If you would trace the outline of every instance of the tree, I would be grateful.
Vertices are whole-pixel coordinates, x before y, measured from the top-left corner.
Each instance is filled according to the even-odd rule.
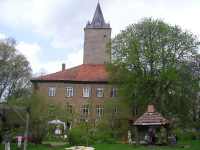
[[[48,97],[42,96],[44,95],[36,94],[34,91],[33,93],[24,97],[23,98],[22,100],[18,101],[13,101],[9,103],[10,106],[29,107],[30,107],[29,127],[28,131],[33,134],[33,137],[37,136],[37,138],[33,141],[37,144],[41,144],[46,134],[52,129],[50,125],[46,122],[51,121],[57,119],[65,122],[67,121],[66,110],[65,108],[62,108],[62,106],[54,102],[54,100]],[[13,126],[11,125],[18,124],[23,127],[23,122],[21,121],[19,117],[18,117],[12,112],[10,112],[10,115],[5,115],[8,116],[9,124],[12,128]],[[26,117],[26,113],[18,111],[25,119]],[[24,129],[20,129],[21,132]]]
[[[106,69],[109,74],[109,81],[110,83],[118,86],[118,91],[125,101],[129,102],[133,105],[142,105],[145,111],[148,104],[152,101],[157,111],[161,112],[166,117],[172,119],[172,116],[180,118],[182,120],[190,114],[191,106],[191,101],[189,95],[191,95],[191,87],[195,87],[199,81],[199,77],[195,76],[196,72],[194,67],[190,68],[192,63],[198,55],[198,48],[200,44],[198,37],[189,31],[183,30],[178,25],[172,26],[160,19],[144,18],[138,23],[130,25],[124,30],[114,37],[111,41],[107,43],[107,52],[111,54],[111,62],[106,64]]]
[[[97,125],[97,129],[102,130],[107,129],[105,130],[111,131],[114,135],[115,139],[119,134],[121,136],[126,133],[130,130],[129,125],[131,123],[128,123],[127,118],[130,117],[131,117],[131,111],[129,106],[121,101],[117,101],[116,99],[112,99],[110,100],[105,102],[103,106],[103,113],[101,116],[101,120],[100,118]]]
[[[0,40],[0,98],[5,99],[3,100],[7,101],[13,97],[16,97],[14,98],[20,97],[26,93],[30,90],[30,85],[31,69],[29,63],[25,57],[25,56],[20,53],[16,48],[16,41],[12,38],[7,38],[9,39],[4,39]]]

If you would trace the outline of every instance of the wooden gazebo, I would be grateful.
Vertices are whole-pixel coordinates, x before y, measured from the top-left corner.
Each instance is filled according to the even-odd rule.
[[[166,119],[160,114],[156,112],[155,111],[153,105],[148,105],[148,107],[147,112],[142,115],[138,120],[133,123],[135,132],[136,140],[136,145],[139,144],[140,144],[139,135],[139,131],[142,127],[147,126],[152,127],[163,126],[167,131],[167,144],[168,142],[169,126],[170,122]]]

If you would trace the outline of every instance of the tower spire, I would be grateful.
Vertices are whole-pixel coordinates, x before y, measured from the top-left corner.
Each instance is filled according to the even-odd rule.
[[[101,9],[99,2],[99,0],[95,11],[95,13],[93,19],[90,25],[89,21],[88,24],[87,23],[86,28],[110,28],[110,24],[106,24],[104,20],[104,19]]]

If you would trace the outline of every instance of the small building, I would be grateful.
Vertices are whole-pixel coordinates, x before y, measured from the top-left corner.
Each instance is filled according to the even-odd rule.
[[[155,111],[153,105],[148,105],[148,107],[147,112],[142,115],[138,120],[133,123],[135,132],[136,140],[136,144],[139,144],[140,143],[139,136],[139,132],[142,128],[146,127],[151,128],[155,128],[159,126],[164,126],[162,127],[166,128],[167,133],[167,137],[166,137],[168,141],[169,128],[170,122],[162,116],[162,115]]]

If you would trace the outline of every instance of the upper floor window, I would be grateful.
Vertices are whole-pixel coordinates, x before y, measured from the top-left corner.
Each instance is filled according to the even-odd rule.
[[[49,106],[48,113],[49,116],[54,116],[55,115],[54,108],[53,106]]]
[[[117,89],[118,88],[111,88],[111,96],[112,98],[116,98],[117,96],[117,91],[116,93]]]
[[[89,97],[89,88],[83,88],[83,97]]]
[[[72,115],[73,113],[73,106],[71,105],[67,105],[67,115]]]
[[[117,106],[112,106],[111,108],[111,112],[115,117],[117,114]]]
[[[55,96],[55,92],[56,88],[54,87],[50,87],[49,90],[49,96]]]
[[[96,106],[97,112],[97,116],[101,116],[103,113],[103,106],[96,105],[98,106]]]
[[[67,87],[67,97],[73,97],[73,87]]]
[[[97,97],[103,97],[103,88],[97,88]]]
[[[82,114],[85,115],[89,115],[89,107],[87,106],[83,106],[83,108],[82,112],[83,110]]]
[[[139,114],[139,108],[133,108],[133,116],[138,116]]]
[[[103,37],[104,41],[107,41],[107,38],[105,34]]]

